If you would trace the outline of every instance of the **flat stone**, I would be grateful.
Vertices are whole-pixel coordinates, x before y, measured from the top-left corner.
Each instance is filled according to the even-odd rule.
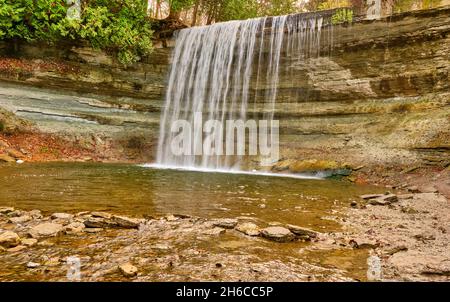
[[[414,195],[415,194],[410,193],[408,194],[401,194],[397,195],[398,199],[402,200],[413,199]]]
[[[45,240],[45,241],[40,242],[39,241],[37,245],[43,247],[51,247],[55,245],[55,243]]]
[[[295,235],[288,229],[283,227],[278,226],[274,226],[272,227],[268,227],[261,230],[261,234],[263,237],[273,241],[280,242],[289,242],[295,239]]]
[[[290,231],[296,235],[301,236],[307,236],[311,238],[316,238],[319,234],[319,233],[313,230],[307,228],[301,227],[294,225],[289,225],[291,224],[285,226],[290,230]]]
[[[84,229],[84,232],[89,233],[98,233],[103,231],[105,229],[101,228],[88,228]]]
[[[10,248],[6,251],[11,252],[18,252],[23,250],[27,248],[27,246],[23,245],[18,245],[18,246],[11,248]]]
[[[378,198],[384,196],[384,194],[364,194],[366,195],[361,195],[360,198],[364,200],[368,200]]]
[[[95,211],[90,213],[93,217],[109,219],[113,216],[110,214],[105,212],[101,212]],[[87,212],[83,213],[85,214],[89,213]],[[77,214],[80,215],[80,214],[81,213]]]
[[[444,263],[436,264],[429,264],[424,268],[421,271],[422,274],[429,275],[435,275],[446,276],[450,276],[450,265],[447,261],[447,263],[443,262]]]
[[[20,237],[15,233],[11,231],[6,231],[2,233],[0,233],[0,246],[6,248],[12,248],[18,246],[21,242]]]
[[[432,234],[428,232],[423,232],[425,233],[422,233],[414,235],[414,238],[418,240],[425,241],[430,240],[434,240],[436,239],[435,235]]]
[[[421,193],[421,192],[417,186],[411,186],[407,188],[408,192],[415,193]]]
[[[374,205],[388,205],[394,202],[396,202],[398,201],[398,197],[394,194],[388,194],[386,195],[381,196],[383,197],[374,198],[376,199],[371,199],[369,200],[369,204]]]
[[[419,190],[423,193],[438,193],[438,190],[432,185],[428,185],[423,187]]]
[[[152,249],[163,250],[170,250],[171,248],[171,246],[167,244],[161,243],[157,243],[159,244],[153,244],[155,245],[151,246]]]
[[[217,227],[215,227],[209,230],[204,231],[203,234],[208,235],[216,236],[219,235],[223,234],[227,231],[223,228]]]
[[[32,262],[28,262],[27,264],[27,268],[36,268],[40,266],[40,264],[38,263]]]
[[[349,240],[349,244],[354,248],[363,249],[368,248],[372,248],[370,249],[376,248],[379,244],[374,240],[369,239],[365,238],[354,238]]]
[[[139,226],[142,222],[142,220],[140,219],[131,218],[123,216],[115,216],[117,215],[113,216],[112,220],[118,227],[125,228],[139,228]]]
[[[118,266],[119,270],[122,274],[124,276],[130,278],[128,277],[133,277],[137,275],[138,271],[137,267],[134,266],[130,263],[126,263]]]
[[[404,245],[398,245],[386,250],[385,253],[387,255],[392,255],[402,251],[406,251],[409,249]]]
[[[89,228],[104,228],[115,227],[116,225],[109,220],[104,218],[96,217],[89,217],[83,222],[86,227]]]
[[[74,216],[74,215],[66,213],[55,213],[51,215],[51,219],[55,219],[68,220],[72,219]]]
[[[28,215],[23,215],[25,216],[14,217],[9,219],[8,222],[11,223],[19,224],[27,222],[32,220],[32,217]]]
[[[213,225],[222,228],[229,229],[233,229],[238,224],[238,220],[237,219],[225,218],[224,219],[220,219],[216,220],[213,221]]]
[[[236,225],[235,229],[238,231],[243,233],[249,236],[259,236],[260,234],[260,229],[256,224],[249,222],[243,222],[245,223],[240,223]]]
[[[37,225],[30,229],[29,231],[29,235],[34,238],[48,237],[52,237],[60,235],[63,231],[64,229],[62,225],[61,224],[53,223],[44,223]]]
[[[30,247],[35,246],[38,242],[38,240],[33,238],[25,238],[24,240],[23,238],[21,243],[26,246]]]

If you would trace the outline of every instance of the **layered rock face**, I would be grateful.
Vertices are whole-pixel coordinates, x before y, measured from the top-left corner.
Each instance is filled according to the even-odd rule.
[[[276,118],[280,119],[282,152],[285,157],[303,158],[340,159],[354,164],[375,163],[410,164],[416,161],[422,161],[428,164],[448,165],[450,157],[450,86],[449,82],[450,60],[450,29],[449,8],[405,14],[376,21],[362,21],[349,26],[339,26],[322,30],[322,36],[327,36],[329,30],[333,30],[334,43],[332,53],[327,56],[327,45],[322,46],[322,56],[299,61],[295,56],[283,57],[282,66],[287,72],[281,75]]]
[[[98,151],[104,160],[114,160],[151,161],[153,156],[152,148],[159,128],[160,112],[165,89],[164,84],[169,64],[170,52],[165,41],[159,40],[155,50],[151,56],[132,66],[125,68],[111,56],[84,46],[64,45],[50,46],[21,43],[17,45],[0,43],[0,107],[14,113],[23,120],[32,122],[38,131],[55,135],[76,143],[82,147]]]
[[[356,165],[371,163],[396,164],[412,164],[419,162],[435,165],[447,165],[450,157],[450,86],[449,82],[450,60],[450,6],[437,9],[412,12],[381,19],[322,28],[320,55],[300,59],[298,53],[285,51],[281,56],[279,85],[275,116],[280,122],[280,150],[283,158],[302,159],[336,160]],[[24,44],[0,46],[0,106],[35,124],[39,130],[69,136],[74,135],[105,138],[123,141],[117,152],[122,152],[127,145],[146,146],[147,157],[150,161],[158,135],[160,113],[163,103],[165,84],[170,62],[173,39],[158,42],[153,55],[126,69],[109,56],[86,47],[63,45],[56,47]],[[256,112],[264,100],[264,83],[252,84],[251,96],[256,102]]]

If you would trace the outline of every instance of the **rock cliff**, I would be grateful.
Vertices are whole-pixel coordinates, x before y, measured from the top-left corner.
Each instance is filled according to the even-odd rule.
[[[321,56],[299,60],[295,53],[286,53],[282,56],[279,86],[275,117],[280,120],[281,157],[291,160],[316,159],[346,162],[354,166],[364,164],[413,165],[419,163],[433,165],[448,166],[450,159],[450,77],[450,7],[405,13],[378,20],[364,20],[322,29],[323,38],[333,35],[333,47],[323,44]],[[155,42],[155,52],[132,66],[125,68],[108,55],[85,46],[59,45],[53,47],[26,43],[0,44],[0,106],[33,123],[40,132],[62,135],[70,140],[89,140],[91,144],[105,140],[113,142],[111,146],[131,160],[151,160],[158,135],[160,112],[163,102],[165,83],[174,41],[171,37]],[[261,104],[264,84],[252,88],[252,93]]]

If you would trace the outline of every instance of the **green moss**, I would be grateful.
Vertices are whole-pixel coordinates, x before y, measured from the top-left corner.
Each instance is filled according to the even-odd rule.
[[[331,21],[333,25],[341,23],[352,23],[353,19],[353,11],[350,9],[343,8],[345,9],[340,9],[336,11],[333,15],[331,19]]]

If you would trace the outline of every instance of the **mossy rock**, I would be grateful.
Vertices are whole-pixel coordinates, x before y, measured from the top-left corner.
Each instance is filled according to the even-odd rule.
[[[272,165],[272,169],[273,171],[277,171],[279,172],[288,170],[292,164],[293,164],[298,161],[292,159],[283,159],[279,161],[273,166]]]
[[[3,133],[7,134],[11,134],[19,132],[25,132],[30,130],[31,128],[31,123],[22,119],[18,117],[13,113],[6,110],[0,107],[0,132]]]
[[[295,173],[309,172],[313,172],[331,170],[335,170],[343,168],[343,167],[339,165],[336,161],[332,161],[322,160],[310,159],[312,160],[308,160],[296,161],[289,165],[289,171]]]

